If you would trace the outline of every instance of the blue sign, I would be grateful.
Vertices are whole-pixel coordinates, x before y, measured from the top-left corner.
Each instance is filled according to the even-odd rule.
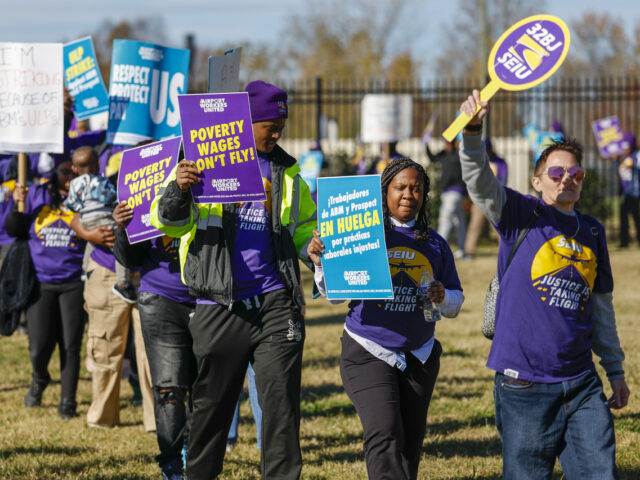
[[[181,135],[178,95],[186,93],[190,50],[170,48],[131,40],[114,40],[109,93],[110,97],[107,143],[124,145],[134,145],[144,140],[151,139],[160,140]]]
[[[109,107],[109,99],[97,62],[91,36],[64,45],[63,50],[65,86],[69,89],[70,95],[74,97],[74,115],[79,120],[107,111]]]
[[[325,249],[322,260],[328,299],[390,299],[394,297],[385,241],[381,196],[380,175],[365,175],[345,177],[318,178],[318,226]]]
[[[541,132],[535,124],[528,124],[523,129],[524,136],[529,140],[531,149],[534,155],[534,164],[537,162],[543,151],[555,141],[561,140],[564,135],[560,132]]]
[[[323,153],[318,150],[313,150],[302,154],[298,163],[300,170],[300,175],[304,181],[308,184],[311,194],[315,193],[316,189],[316,180],[319,175],[322,168],[323,158]]]

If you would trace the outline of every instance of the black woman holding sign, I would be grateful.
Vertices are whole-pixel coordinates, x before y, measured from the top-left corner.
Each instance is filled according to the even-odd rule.
[[[479,91],[475,90],[460,107],[461,112],[473,118],[465,128],[460,152],[464,180],[472,199],[496,228],[501,239],[498,257],[498,276],[501,285],[497,300],[495,336],[486,366],[496,371],[494,391],[497,427],[502,439],[504,479],[550,479],[557,456],[568,479],[616,479],[614,429],[610,408],[619,409],[627,405],[629,394],[622,366],[624,355],[618,339],[612,300],[613,283],[604,228],[595,218],[580,213],[575,206],[580,197],[585,171],[581,166],[582,148],[576,141],[563,139],[552,144],[539,156],[531,182],[539,198],[521,194],[501,185],[492,172],[481,140],[482,122],[488,110],[488,103],[480,101]],[[607,400],[592,360],[592,350],[597,354],[611,384],[612,396]],[[507,270],[505,262],[524,228],[529,228]]]
[[[359,415],[364,431],[364,450],[369,479],[416,479],[426,430],[427,411],[440,366],[441,344],[434,338],[435,322],[440,314],[455,318],[464,300],[452,253],[445,239],[429,228],[428,209],[429,178],[422,167],[408,158],[398,158],[389,163],[382,173],[381,180],[385,237],[394,289],[394,300],[351,300],[343,334],[340,370],[343,384]],[[316,267],[315,280],[321,293],[326,292],[321,261],[324,246],[317,231],[307,250]],[[422,277],[429,277],[425,300],[419,293],[421,286],[425,286]],[[432,302],[438,305],[439,311],[432,311]]]

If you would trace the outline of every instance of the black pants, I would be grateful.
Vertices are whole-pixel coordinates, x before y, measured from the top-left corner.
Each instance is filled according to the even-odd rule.
[[[620,246],[628,246],[630,240],[629,227],[629,214],[632,217],[635,225],[637,242],[640,244],[640,198],[636,198],[628,195],[623,195],[623,199],[620,208]]]
[[[196,364],[192,349],[192,339],[189,330],[189,314],[193,311],[191,306],[179,303],[158,295],[140,291],[138,304],[145,347],[150,369],[154,398],[154,410],[156,422],[156,434],[161,454],[156,458],[161,467],[171,464],[181,464],[181,453],[184,442],[188,412],[187,395],[190,391],[196,372]]]
[[[370,480],[416,480],[426,428],[427,413],[440,365],[440,357],[442,350],[440,343],[436,339],[430,357],[424,365],[410,353],[406,354],[407,366],[404,372],[375,357],[344,332],[342,338],[342,351],[340,361],[340,371],[345,390],[352,401],[360,418],[364,432],[364,449],[368,475]]]
[[[49,382],[48,364],[56,345],[59,344],[61,376],[61,399],[66,401],[75,402],[79,374],[80,358],[80,352],[84,327],[85,313],[83,307],[83,283],[79,281],[59,284],[49,283],[41,283],[35,290],[32,303],[28,306],[26,315],[29,340],[29,350],[33,373],[33,381],[43,385]]]
[[[263,479],[296,479],[300,477],[302,463],[299,440],[301,363],[305,334],[303,317],[285,289],[256,296],[251,309],[242,302],[236,302],[232,311],[221,305],[197,305],[189,327],[192,335],[198,373],[192,389],[193,407],[188,445],[187,472],[190,480],[210,480],[221,472],[228,434],[249,361],[255,370],[258,400],[263,412],[262,426],[261,470]]]

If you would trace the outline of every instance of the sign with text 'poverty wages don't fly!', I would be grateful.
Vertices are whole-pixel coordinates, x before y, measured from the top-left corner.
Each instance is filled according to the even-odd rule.
[[[119,202],[126,201],[133,212],[132,220],[126,225],[126,230],[130,243],[136,243],[164,235],[150,224],[150,210],[151,204],[162,184],[177,164],[181,141],[181,137],[175,137],[166,140],[149,144],[124,151],[119,173],[117,189]]]
[[[181,95],[179,101],[185,159],[195,162],[198,169],[202,171],[200,182],[191,186],[195,203],[227,203],[265,201],[266,197],[255,144],[248,95],[245,91],[237,93]]]
[[[322,260],[328,299],[392,299],[394,295],[386,249],[383,221],[380,175],[365,175],[345,177],[318,178],[318,226],[325,249]]]

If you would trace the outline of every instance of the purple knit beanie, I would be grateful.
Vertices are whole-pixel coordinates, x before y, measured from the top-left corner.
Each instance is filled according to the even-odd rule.
[[[287,93],[274,85],[259,80],[248,83],[245,90],[249,95],[249,100],[252,119],[252,123],[281,118],[288,118]]]

